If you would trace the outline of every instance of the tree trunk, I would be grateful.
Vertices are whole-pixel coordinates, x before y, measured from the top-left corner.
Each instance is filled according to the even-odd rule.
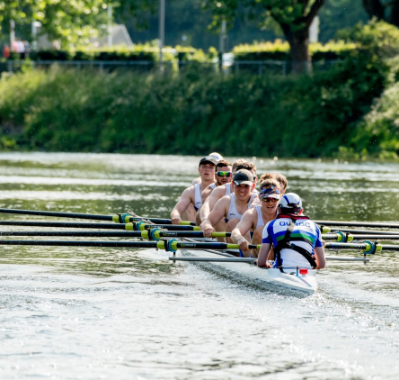
[[[291,25],[283,25],[282,28],[285,36],[290,46],[290,53],[292,65],[292,72],[295,73],[312,72],[312,67],[311,58],[309,52],[309,26],[306,26],[302,29],[297,30],[293,31]]]

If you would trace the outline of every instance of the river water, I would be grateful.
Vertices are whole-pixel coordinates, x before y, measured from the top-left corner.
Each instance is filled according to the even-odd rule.
[[[0,258],[0,379],[243,379],[397,379],[399,375],[399,283],[397,255],[384,253],[372,258],[372,263],[331,263],[318,275],[319,293],[306,299],[270,293],[188,263],[170,264],[164,251],[122,249],[50,247],[22,247],[2,246]],[[109,214],[131,210],[141,215],[166,217],[182,191],[196,175],[197,157],[129,155],[16,153],[0,155],[0,207],[71,212]],[[279,171],[288,177],[290,190],[302,195],[306,213],[315,219],[373,221],[396,221],[399,210],[399,164],[275,160],[257,158],[258,172]],[[0,214],[0,220],[48,220],[50,218]]]

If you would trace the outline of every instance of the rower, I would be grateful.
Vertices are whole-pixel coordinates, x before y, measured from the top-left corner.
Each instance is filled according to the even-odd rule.
[[[216,163],[212,157],[207,156],[201,159],[199,163],[198,171],[200,175],[201,179],[201,183],[196,184],[189,187],[184,190],[182,194],[180,199],[173,209],[170,215],[171,215],[172,224],[179,224],[182,219],[182,214],[192,205],[196,211],[202,206],[201,193],[207,186],[215,182],[215,169]],[[195,221],[195,217],[187,220]]]
[[[220,199],[226,195],[231,195],[231,183],[227,183],[227,184],[219,186],[212,190],[211,194],[206,200],[203,205],[200,212],[201,220],[202,222],[207,218],[209,214],[213,209],[219,199]],[[233,177],[238,170],[245,169],[249,171],[253,174],[255,181],[255,186],[257,178],[256,175],[256,170],[255,165],[251,162],[246,161],[242,159],[234,161],[232,168],[232,173]],[[254,186],[253,190],[257,195],[257,191]],[[226,231],[223,229],[219,231]]]
[[[261,182],[266,179],[273,178],[275,178],[279,183],[279,187],[282,193],[282,195],[284,195],[286,191],[288,186],[288,182],[285,176],[280,173],[276,172],[266,172],[268,173],[264,173],[260,178],[260,182]]]
[[[214,227],[224,218],[227,218],[226,231],[230,232],[234,229],[241,219],[244,212],[248,210],[256,196],[253,192],[255,185],[252,173],[244,168],[235,173],[231,184],[232,186],[233,193],[225,196],[218,201],[208,217],[201,224],[201,228],[204,232],[204,237],[211,237],[211,233],[214,231]]]
[[[215,176],[216,182],[211,184],[203,190],[201,194],[202,202],[203,204],[207,198],[208,198],[214,188],[215,189],[217,186],[221,186],[226,185],[230,183],[232,178],[232,168],[231,163],[223,159],[216,164],[216,171]]]
[[[233,231],[231,237],[234,242],[238,244],[245,256],[250,256],[249,247],[248,248],[249,242],[244,236],[248,236],[248,232],[251,232],[251,236],[252,244],[259,244],[261,241],[262,232],[265,224],[277,218],[277,210],[278,202],[281,196],[281,192],[278,181],[273,178],[268,178],[261,182],[260,185],[259,197],[261,204],[247,210],[244,214],[242,218]],[[252,254],[253,258],[258,256],[257,250],[253,250]]]
[[[273,245],[276,258],[274,262],[273,267],[282,269],[285,267],[315,268],[320,269],[324,268],[326,263],[325,256],[320,229],[316,224],[307,217],[303,215],[303,211],[301,198],[297,194],[289,193],[283,196],[278,204],[279,214],[276,219],[268,223],[264,228],[263,233],[262,244],[257,262],[258,266],[271,268],[271,265],[267,261],[271,246]]]
[[[211,157],[217,163],[222,160],[223,160],[223,156],[216,152],[212,152],[206,157]],[[195,185],[201,182],[201,177],[197,177],[192,181],[192,185]]]

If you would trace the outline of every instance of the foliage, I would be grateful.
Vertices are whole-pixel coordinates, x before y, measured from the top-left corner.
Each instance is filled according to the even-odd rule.
[[[159,60],[159,48],[148,43],[146,44],[135,44],[134,47],[118,46],[97,48],[91,47],[82,47],[78,49],[69,51],[49,50],[41,50],[30,54],[31,60],[49,60],[64,61],[68,60],[85,61],[149,61],[154,62]],[[177,46],[174,48],[166,46],[163,50],[164,54],[163,59],[167,62],[177,62],[178,53],[183,61],[210,62],[217,57],[217,52],[215,48],[210,48],[206,54],[203,50],[190,47]],[[20,59],[19,55],[15,55],[14,59]]]
[[[349,51],[346,57],[326,71],[308,76],[271,77],[246,75],[224,76],[217,73],[187,73],[174,77],[157,75],[117,74],[52,70],[47,72],[35,71],[3,78],[0,82],[0,126],[8,125],[23,126],[24,131],[17,141],[19,148],[40,149],[52,151],[91,151],[114,152],[201,154],[205,151],[220,150],[230,155],[305,157],[335,156],[357,158],[365,158],[369,154],[396,157],[399,150],[399,112],[398,59],[386,60],[384,54],[391,54],[385,49],[386,33],[390,33],[385,24],[372,25],[377,34],[380,26],[384,31],[377,40],[370,37],[370,28],[359,29],[353,42],[361,47]],[[370,108],[386,84],[390,85],[370,113]]]
[[[362,0],[366,12],[369,14],[370,18],[374,17],[378,20],[383,20],[395,26],[399,27],[399,0]]]
[[[365,11],[361,1],[345,0],[328,0],[324,6],[320,10],[319,15],[320,21],[319,42],[325,43],[336,37],[335,36],[337,31],[346,28],[351,27],[359,22],[367,23],[369,17]]]
[[[11,19],[20,24],[28,24],[35,20],[42,22],[43,30],[55,39],[59,39],[66,45],[95,36],[97,33],[97,26],[106,23],[106,13],[104,10],[105,5],[102,0],[87,0],[65,1],[43,0],[20,0],[18,1],[0,1],[0,23],[6,22],[8,23]]]
[[[234,47],[233,52],[235,60],[266,60],[270,59],[281,60],[288,60],[290,48],[289,44],[280,40],[276,40],[274,43],[270,42],[257,43],[251,45],[247,44]],[[313,61],[342,59],[347,56],[349,52],[357,48],[356,44],[351,42],[347,43],[341,40],[342,41],[330,42],[324,45],[319,43],[309,44],[309,50]]]

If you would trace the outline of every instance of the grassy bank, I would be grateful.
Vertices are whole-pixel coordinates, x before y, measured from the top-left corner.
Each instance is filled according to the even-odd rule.
[[[384,118],[384,129],[377,133],[375,123],[383,123],[375,114],[379,112],[386,113],[384,99],[394,104],[398,88],[395,71],[381,56],[381,49],[368,37],[376,31],[371,31],[364,39],[370,46],[352,52],[348,57],[325,72],[297,77],[224,76],[193,71],[176,78],[127,74],[121,75],[52,70],[48,72],[35,71],[0,80],[0,123],[3,133],[0,142],[3,149],[17,149],[59,151],[203,154],[217,149],[227,155],[243,155],[297,157],[328,157],[337,156],[356,158],[382,154],[394,158],[399,148],[399,137],[390,144],[391,131],[397,120]],[[391,92],[386,92],[377,105],[372,106],[387,85],[392,86]],[[375,36],[381,42],[381,36]]]

